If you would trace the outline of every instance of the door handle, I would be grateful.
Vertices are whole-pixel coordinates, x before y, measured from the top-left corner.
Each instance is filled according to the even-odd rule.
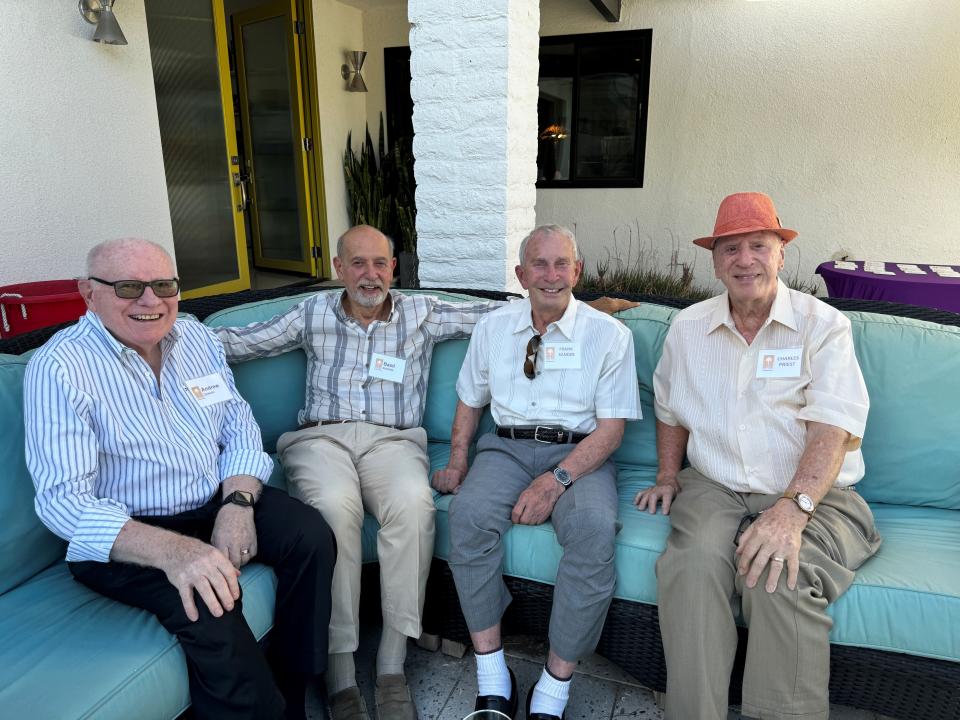
[[[249,179],[249,175],[244,173],[234,172],[233,175],[233,184],[240,188],[240,202],[237,206],[237,211],[243,212],[249,207],[249,199],[247,189],[247,183]]]

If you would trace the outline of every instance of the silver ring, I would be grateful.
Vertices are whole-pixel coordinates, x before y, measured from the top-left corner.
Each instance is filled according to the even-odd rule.
[[[250,552],[251,551],[247,548],[245,548],[240,550],[240,554],[243,555],[248,555]]]
[[[784,562],[784,558],[780,557],[774,557],[773,556],[772,561],[782,563]]]

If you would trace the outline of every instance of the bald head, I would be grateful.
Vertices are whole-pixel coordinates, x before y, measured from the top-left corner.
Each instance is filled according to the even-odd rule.
[[[175,272],[173,259],[165,248],[157,243],[141,238],[121,238],[102,242],[91,248],[86,257],[86,277],[109,275],[115,269],[127,267],[130,258],[148,254],[164,258],[168,267],[159,267],[157,277],[171,277]]]
[[[393,257],[395,248],[391,238],[375,228],[369,225],[362,224],[351,228],[338,238],[337,245],[337,256],[343,260],[347,257],[345,253],[349,253],[349,246],[353,240],[370,241],[374,242],[378,241],[382,241],[386,242],[389,252],[388,257]]]

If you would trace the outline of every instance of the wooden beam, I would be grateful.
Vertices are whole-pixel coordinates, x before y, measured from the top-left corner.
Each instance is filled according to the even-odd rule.
[[[589,0],[602,16],[609,22],[615,23],[620,21],[621,9],[621,0]]]

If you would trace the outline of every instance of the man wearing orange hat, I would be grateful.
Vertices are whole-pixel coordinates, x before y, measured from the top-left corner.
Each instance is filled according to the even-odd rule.
[[[684,309],[672,322],[654,378],[659,468],[655,485],[637,494],[637,508],[671,515],[672,531],[657,566],[660,622],[668,674],[666,717],[675,720],[726,719],[730,676],[737,646],[736,618],[739,613],[749,628],[741,712],[750,718],[828,718],[829,642],[830,619],[825,608],[848,588],[856,570],[881,544],[868,505],[852,488],[865,474],[860,449],[869,403],[846,316],[809,295],[788,289],[778,278],[784,259],[784,246],[798,234],[781,226],[771,199],[762,193],[739,193],[723,199],[712,235],[693,242],[711,251],[716,275],[727,289],[722,295]],[[685,454],[690,466],[681,469]]]

